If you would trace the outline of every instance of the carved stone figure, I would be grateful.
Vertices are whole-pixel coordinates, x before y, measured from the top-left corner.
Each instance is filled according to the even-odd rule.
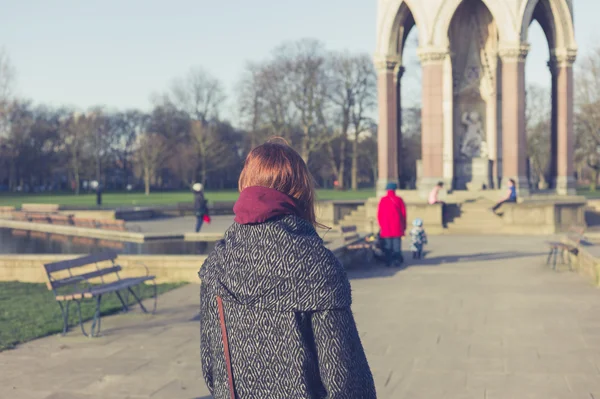
[[[462,139],[461,152],[462,155],[469,159],[479,157],[481,156],[481,150],[484,144],[483,135],[483,126],[478,113],[474,111],[472,112],[465,112],[462,118],[462,122],[466,127],[466,129]]]

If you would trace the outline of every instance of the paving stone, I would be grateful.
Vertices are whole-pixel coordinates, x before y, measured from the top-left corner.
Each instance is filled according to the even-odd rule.
[[[436,258],[436,266],[413,264],[402,270],[391,270],[373,266],[368,270],[349,272],[353,289],[353,308],[362,341],[374,375],[379,399],[449,398],[454,399],[583,399],[600,398],[600,292],[575,273],[554,273],[543,266],[544,256],[526,255],[545,248],[542,237],[477,237],[431,237],[430,257]],[[198,399],[210,399],[201,374],[198,310],[199,286],[189,285],[159,297],[159,313],[152,317],[134,312],[103,318],[103,337],[87,340],[76,329],[66,337],[48,337],[25,344],[13,350],[0,353],[0,398],[21,399]],[[448,257],[460,256],[459,261],[438,262]],[[469,256],[475,254],[500,254],[496,256]],[[147,228],[158,229],[159,224]]]

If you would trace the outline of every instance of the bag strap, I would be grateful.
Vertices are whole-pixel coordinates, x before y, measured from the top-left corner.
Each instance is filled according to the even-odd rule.
[[[222,298],[219,296],[217,296],[217,302],[220,321],[222,339],[224,350],[228,379],[229,388],[231,399],[236,399],[235,390],[234,386],[229,348],[226,325]]]

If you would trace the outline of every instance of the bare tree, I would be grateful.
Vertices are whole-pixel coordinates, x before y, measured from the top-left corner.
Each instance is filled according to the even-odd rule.
[[[575,119],[577,143],[575,154],[576,159],[590,168],[592,172],[591,186],[590,189],[595,191],[600,169],[600,52],[600,46],[590,52],[587,56],[580,61],[575,88],[576,92],[575,96],[576,106]]]
[[[61,124],[60,128],[61,136],[65,149],[67,153],[69,168],[73,176],[75,194],[79,195],[82,170],[86,159],[86,146],[90,146],[90,135],[94,121],[92,116],[76,112],[69,115],[66,115],[61,118]]]
[[[339,150],[337,160],[330,140],[326,145],[330,158],[331,166],[339,182],[339,189],[345,188],[346,146],[351,132],[352,137],[352,187],[355,191],[358,187],[358,144],[360,135],[367,129],[369,119],[367,113],[376,106],[376,76],[372,61],[369,56],[364,54],[352,55],[348,53],[332,53],[328,58],[327,68],[328,80],[328,97],[332,105],[332,116],[337,126],[334,131],[334,140],[339,143]]]
[[[158,170],[166,154],[167,144],[165,139],[162,135],[155,133],[144,133],[139,137],[138,144],[137,155],[136,159],[141,171],[144,182],[146,196],[150,194],[150,186],[153,178],[155,178]]]
[[[537,177],[539,189],[546,188],[548,184],[547,180],[547,176],[549,169],[550,155],[551,151],[550,147],[551,127],[551,96],[548,89],[536,85],[532,85],[527,88],[526,111],[527,137],[528,143],[527,148],[530,161],[531,172]]]
[[[6,51],[4,49],[0,49],[0,136],[7,134],[9,127],[9,116],[11,108],[13,104],[13,93],[16,76],[15,70]]]
[[[263,86],[265,82],[263,76],[265,67],[256,64],[248,63],[242,78],[238,85],[238,104],[241,123],[245,126],[250,136],[250,148],[254,148],[257,144],[263,140],[266,136],[264,126],[265,113],[266,104]]]
[[[117,166],[123,171],[124,179],[126,185],[130,183],[129,179],[131,174],[134,154],[137,137],[141,134],[148,122],[148,115],[136,110],[128,110],[130,111],[121,112],[114,114],[110,119],[110,132],[109,139],[110,151],[115,158]]]
[[[285,59],[275,59],[265,64],[261,67],[257,77],[258,83],[264,104],[263,109],[263,121],[266,130],[270,135],[282,137],[291,142],[292,140],[293,125],[297,119],[297,112],[292,102],[292,93],[289,82],[290,77],[288,73]]]
[[[184,111],[192,118],[205,122],[212,118],[218,118],[218,111],[225,99],[224,90],[220,81],[214,77],[208,72],[202,68],[197,67],[191,69],[185,77],[176,79],[172,85],[170,98],[173,104],[179,109]]]
[[[216,123],[204,123],[201,121],[192,121],[190,131],[192,138],[192,142],[199,158],[199,167],[200,181],[206,185],[207,174],[212,171],[220,169],[228,165],[230,161],[230,148],[226,142],[219,137],[219,125]]]
[[[326,131],[324,114],[327,101],[327,82],[325,72],[325,52],[321,43],[315,40],[306,39],[283,45],[276,52],[276,58],[285,69],[291,101],[298,113],[298,122],[302,131],[300,147],[300,154],[307,163],[311,154],[326,142],[323,135]]]

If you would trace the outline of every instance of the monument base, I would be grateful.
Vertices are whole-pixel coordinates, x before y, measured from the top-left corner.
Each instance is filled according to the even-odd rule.
[[[479,191],[491,189],[493,187],[492,178],[492,162],[487,158],[473,158],[471,159],[457,160],[455,163],[455,188],[459,190]]]

